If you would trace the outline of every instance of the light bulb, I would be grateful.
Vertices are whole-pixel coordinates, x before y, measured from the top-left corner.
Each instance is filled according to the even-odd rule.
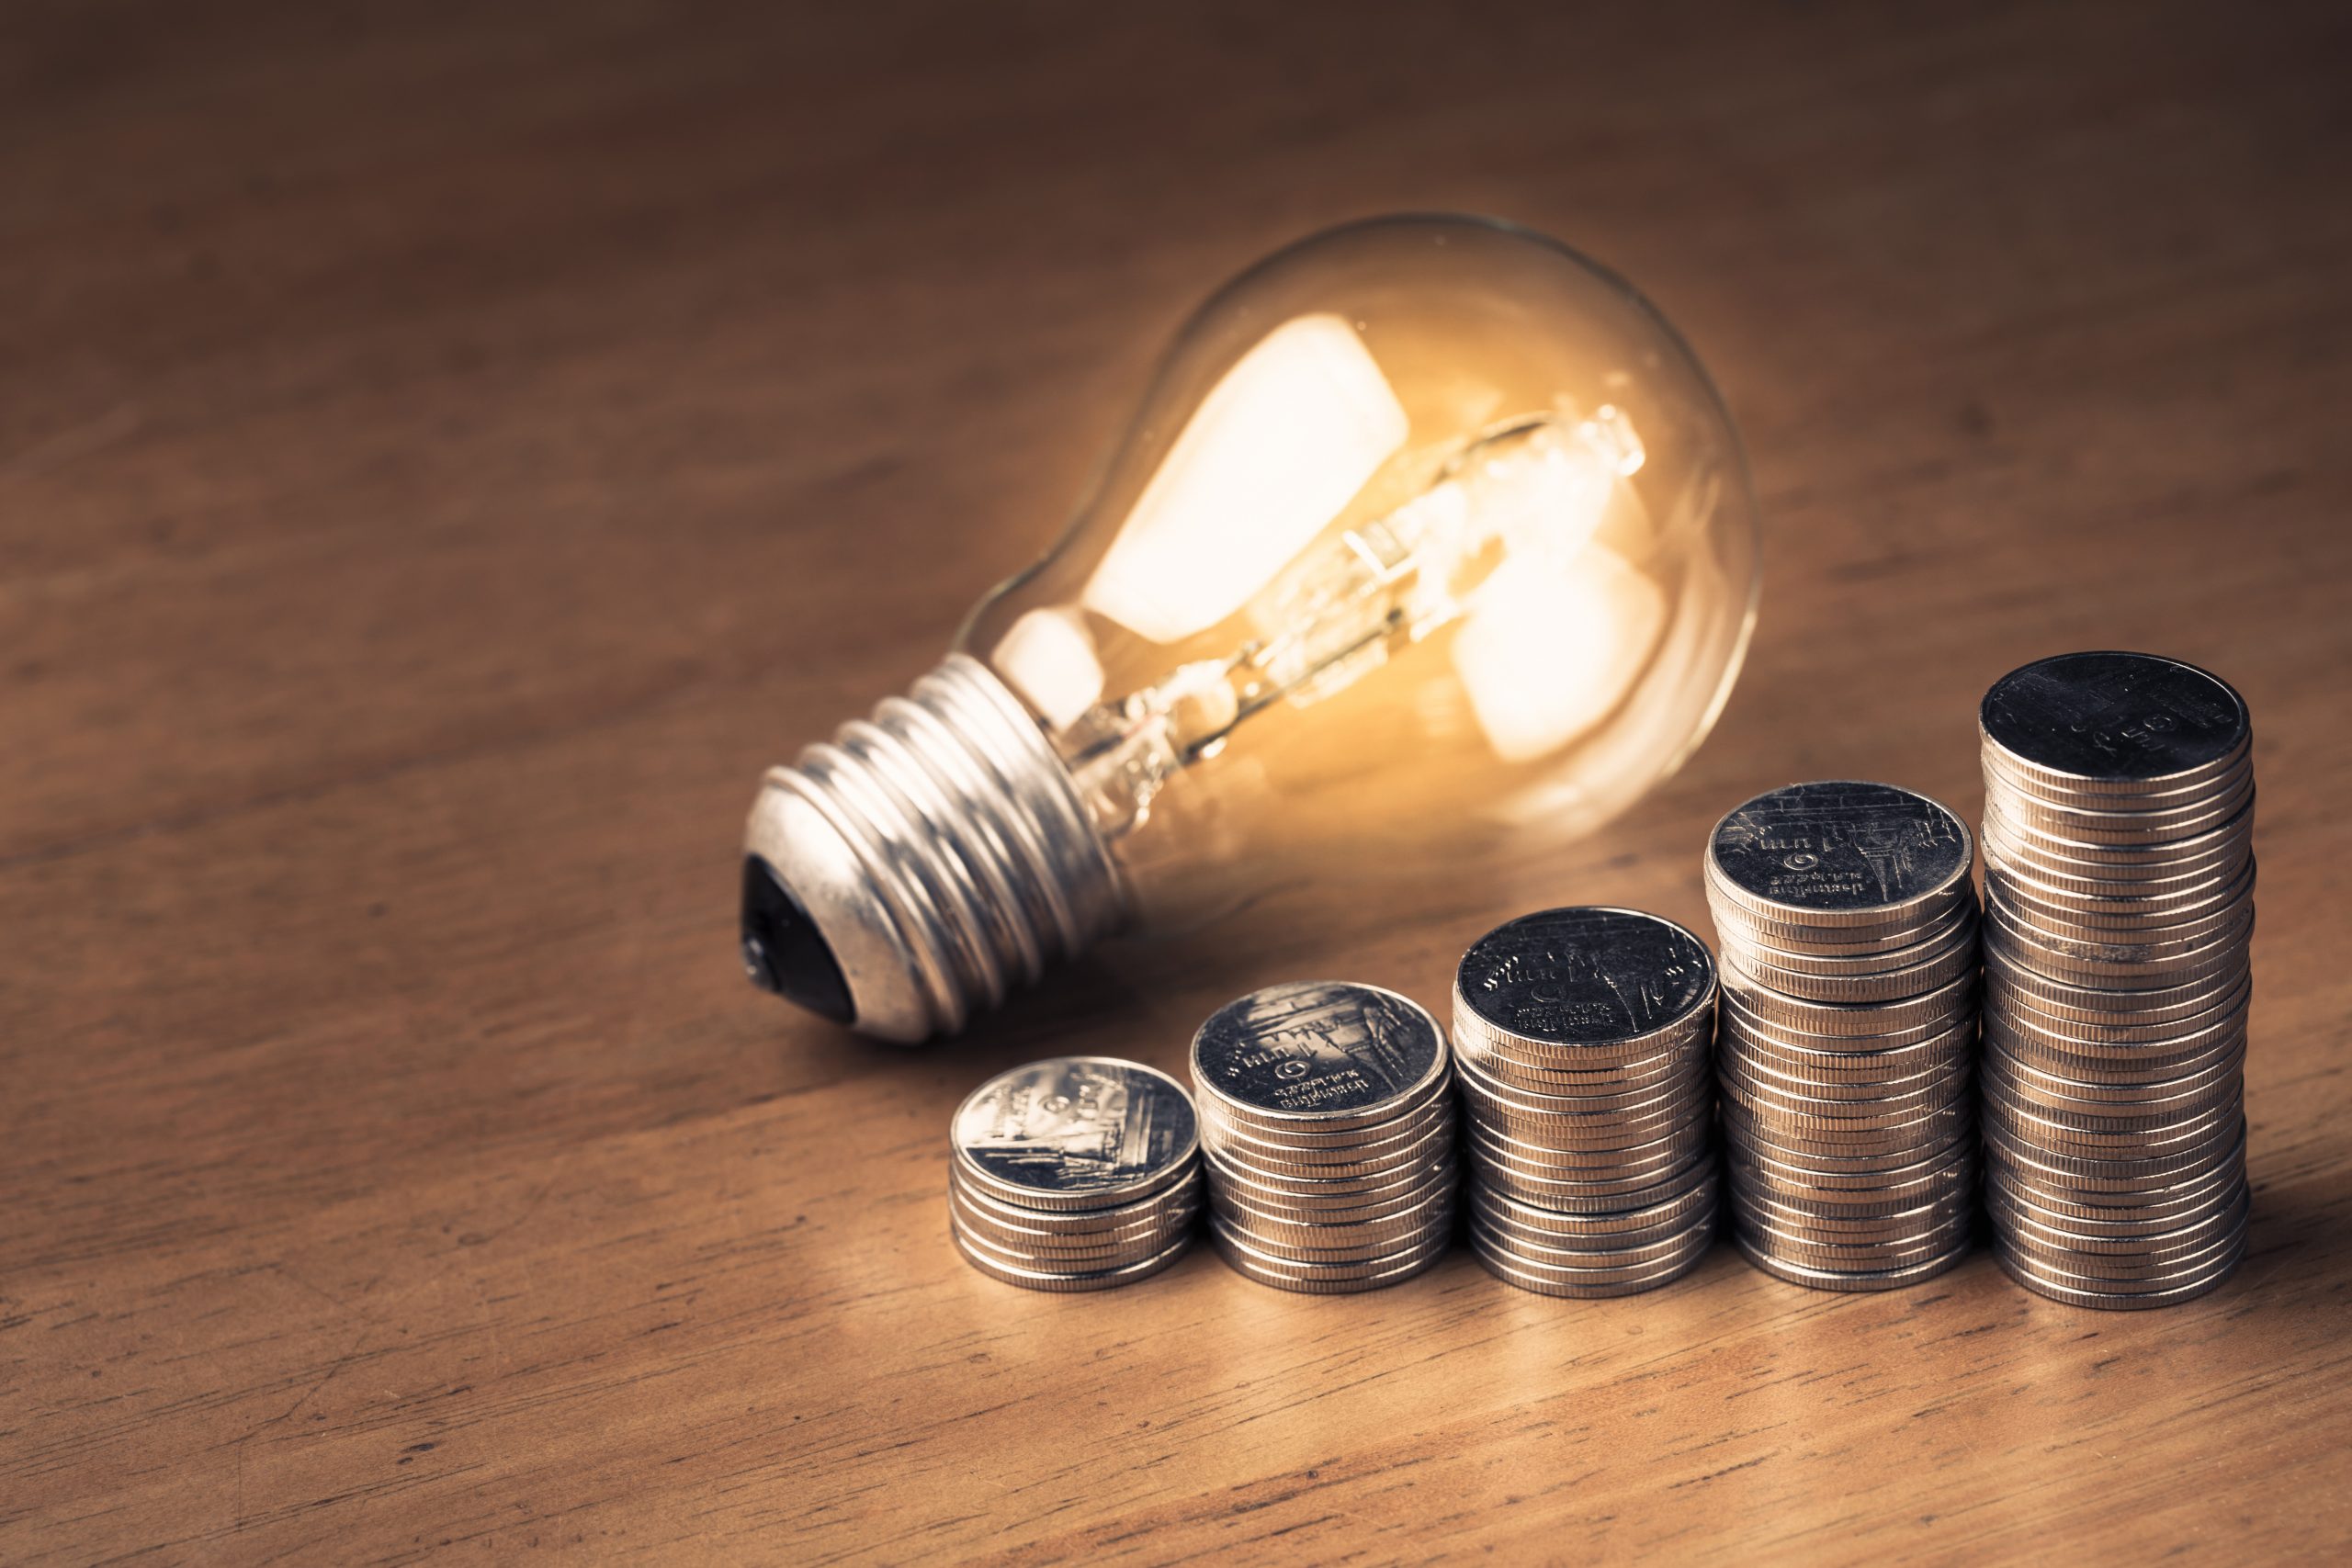
[[[1734,681],[1754,617],[1755,501],[1736,436],[1705,373],[1670,326],[1624,282],[1552,240],[1489,220],[1408,216],[1352,224],[1305,241],[1267,260],[1215,296],[1182,332],[1095,492],[1052,553],[984,598],[934,671],[764,779],[747,828],[742,932],[746,964],[758,983],[867,1033],[909,1042],[954,1032],[1015,986],[1119,927],[1196,916],[1273,878],[1283,857],[1345,838],[1379,847],[1474,823],[1540,839],[1589,832],[1676,766],[1709,728]]]

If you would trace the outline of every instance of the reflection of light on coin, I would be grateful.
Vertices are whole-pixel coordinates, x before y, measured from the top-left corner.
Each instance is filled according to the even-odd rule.
[[[1803,852],[1787,856],[1783,863],[1788,869],[1800,871],[1811,869],[1820,863],[1819,856]]]

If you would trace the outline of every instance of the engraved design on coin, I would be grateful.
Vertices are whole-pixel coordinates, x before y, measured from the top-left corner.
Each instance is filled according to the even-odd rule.
[[[1979,715],[1985,732],[1997,746],[2032,764],[2061,773],[2110,780],[2154,779],[2189,771],[2223,759],[2244,742],[2249,724],[2244,702],[2228,683],[2189,664],[2149,655],[2102,651],[2063,655],[2031,663],[2005,676],[1987,692]]]
[[[953,1127],[958,1152],[984,1174],[1011,1185],[1039,1191],[1084,1192],[1129,1186],[1149,1180],[1190,1157],[1197,1144],[1197,1124],[1190,1100],[1173,1080],[1137,1065],[1099,1058],[1051,1058],[1013,1069],[982,1085],[959,1109]]]
[[[1793,784],[1756,797],[1724,817],[1713,836],[1711,852],[1716,868],[1733,886],[1758,897],[1800,908],[1847,910],[1894,904],[1937,890],[1966,873],[1972,849],[1964,828],[1949,810],[1919,795],[1887,784],[1846,781]]]
[[[1512,920],[1487,934],[1465,953],[1457,976],[1461,994],[1484,1021],[1528,1038],[1560,1044],[1598,1044],[1634,1038],[1663,1029],[1690,1013],[1711,992],[1714,966],[1703,945],[1676,924],[1638,911],[1587,907],[1542,911]]]
[[[1267,987],[1227,1004],[1204,1023],[1194,1042],[1195,1071],[1202,1082],[1245,1106],[1283,1113],[1341,1112],[1378,1106],[1430,1080],[1443,1061],[1444,1041],[1429,1014],[1407,998],[1376,987],[1336,982],[1296,982]]]

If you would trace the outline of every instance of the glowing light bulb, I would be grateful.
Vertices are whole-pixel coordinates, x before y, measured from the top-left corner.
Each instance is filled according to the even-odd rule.
[[[1550,240],[1487,220],[1404,217],[1347,226],[1281,252],[1208,301],[1182,333],[1095,495],[1052,554],[984,599],[936,671],[765,779],[747,826],[742,941],[753,979],[823,1014],[885,1038],[911,1041],[955,1031],[1015,985],[1121,926],[1217,908],[1290,853],[1340,837],[1385,845],[1425,824],[1561,837],[1593,829],[1679,763],[1713,721],[1743,657],[1756,603],[1755,504],[1736,436],[1702,368],[1666,321],[1623,282]]]

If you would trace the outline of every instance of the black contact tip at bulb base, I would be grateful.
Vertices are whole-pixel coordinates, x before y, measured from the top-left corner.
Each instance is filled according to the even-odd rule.
[[[849,1025],[855,1016],[851,995],[838,961],[818,928],[767,860],[754,853],[744,859],[741,916],[741,951],[747,975],[755,985],[834,1022]]]

